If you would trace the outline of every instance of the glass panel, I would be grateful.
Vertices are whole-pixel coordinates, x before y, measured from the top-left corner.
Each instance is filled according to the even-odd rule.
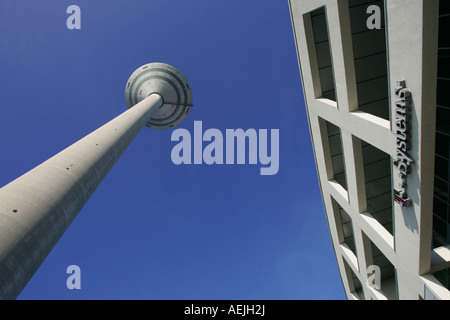
[[[360,110],[388,120],[390,116],[388,92],[386,36],[384,21],[384,1],[350,0],[349,7],[353,47],[357,89],[358,97],[358,109]],[[371,5],[375,5],[379,7],[382,15],[381,29],[368,29],[367,24],[367,8]]]
[[[327,138],[328,138],[329,152],[331,159],[333,174],[333,179],[341,185],[345,189],[347,189],[347,185],[345,167],[341,134],[340,128],[329,122],[322,119],[320,119],[321,122],[326,124],[326,133],[324,132]],[[326,155],[328,153],[324,150]],[[326,145],[326,143],[323,144]]]
[[[335,84],[329,39],[326,11],[324,7],[315,10],[310,13],[311,17],[314,40],[318,64],[320,81],[322,90],[322,97],[335,101],[336,99]]]
[[[361,142],[363,157],[364,173],[366,193],[367,212],[369,213],[392,234],[393,230],[392,205],[391,172],[391,158],[389,155],[364,141]]]

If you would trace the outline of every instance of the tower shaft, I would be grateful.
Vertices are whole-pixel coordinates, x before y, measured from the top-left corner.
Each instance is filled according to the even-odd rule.
[[[159,94],[153,93],[114,119],[33,169],[0,189],[0,299],[15,299],[26,285],[106,175],[140,130],[147,123],[163,104],[163,100]]]

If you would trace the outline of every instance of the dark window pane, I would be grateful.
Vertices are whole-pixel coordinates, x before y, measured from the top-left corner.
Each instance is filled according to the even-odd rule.
[[[326,126],[328,137],[328,142],[330,149],[330,154],[332,163],[332,167],[334,175],[334,179],[345,189],[347,189],[347,185],[344,160],[342,143],[341,132],[340,128],[329,122],[326,122]]]
[[[441,15],[450,14],[450,1],[446,0],[440,0],[439,5],[439,14]]]
[[[443,220],[446,221],[447,219],[447,204],[444,202],[435,197],[434,196],[433,207],[433,211],[435,215],[439,217]]]
[[[446,106],[450,107],[450,81],[446,80],[438,79],[437,84],[437,104],[441,106]]]
[[[449,79],[450,77],[450,50],[448,49],[439,49],[438,52],[438,77],[443,78],[445,78]]]
[[[366,194],[367,212],[371,214],[384,228],[392,234],[393,233],[392,202],[391,177],[391,159],[389,155],[375,147],[361,140],[364,170],[364,177]]]
[[[335,84],[331,55],[331,51],[329,41],[327,18],[325,9],[322,7],[315,10],[310,13],[311,17],[314,40],[318,64],[320,81],[322,89],[322,97],[335,101],[336,101]]]
[[[441,199],[446,202],[448,202],[448,182],[447,182],[435,177],[434,190],[434,194]]]
[[[433,230],[445,239],[447,238],[447,223],[442,221],[442,220],[435,216],[433,218]]]
[[[447,159],[436,156],[435,159],[435,175],[446,181],[448,181],[448,170],[449,162]]]
[[[349,2],[349,7],[352,38],[357,89],[358,99],[358,109],[376,116],[389,120],[390,116],[389,109],[387,74],[386,32],[384,24],[384,1],[353,0]],[[367,29],[367,8],[371,5],[377,5],[381,10],[383,23],[381,29]]]
[[[448,158],[449,156],[449,145],[450,141],[449,136],[437,132],[436,135],[436,154],[437,154],[443,157]]]
[[[439,20],[439,46],[440,48],[445,47],[450,47],[450,41],[449,32],[446,32],[449,30],[450,26],[450,16],[441,16]],[[448,0],[445,1],[449,2]]]
[[[450,109],[438,106],[437,109],[437,113],[436,126],[437,130],[445,134],[450,134]]]

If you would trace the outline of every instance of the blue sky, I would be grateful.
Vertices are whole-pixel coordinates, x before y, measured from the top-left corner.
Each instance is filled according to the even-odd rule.
[[[5,185],[126,110],[124,94],[126,80],[137,67],[150,62],[163,62],[175,66],[187,77],[193,90],[194,106],[188,117],[179,127],[193,132],[194,121],[202,121],[203,129],[215,128],[225,133],[225,129],[279,129],[279,172],[274,176],[259,175],[260,165],[174,165],[170,153],[176,142],[171,141],[172,130],[162,131],[144,128],[112,169],[21,294],[20,299],[345,299],[332,247],[318,183],[303,97],[295,46],[287,1],[259,0],[212,1],[208,0],[111,0],[105,1],[1,0],[0,5],[0,90],[2,114],[0,118],[0,184]],[[69,290],[66,286],[66,267],[76,264],[81,268],[81,290]],[[81,8],[81,30],[68,30],[66,8],[73,3]]]

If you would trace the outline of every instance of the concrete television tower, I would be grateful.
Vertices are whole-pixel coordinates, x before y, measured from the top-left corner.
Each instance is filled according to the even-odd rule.
[[[15,299],[20,293],[98,186],[143,126],[158,129],[167,129],[176,126],[186,118],[192,106],[192,91],[187,79],[174,67],[161,63],[150,63],[139,68],[131,75],[126,85],[125,93],[128,110],[80,140],[33,169],[0,189],[0,299]]]

